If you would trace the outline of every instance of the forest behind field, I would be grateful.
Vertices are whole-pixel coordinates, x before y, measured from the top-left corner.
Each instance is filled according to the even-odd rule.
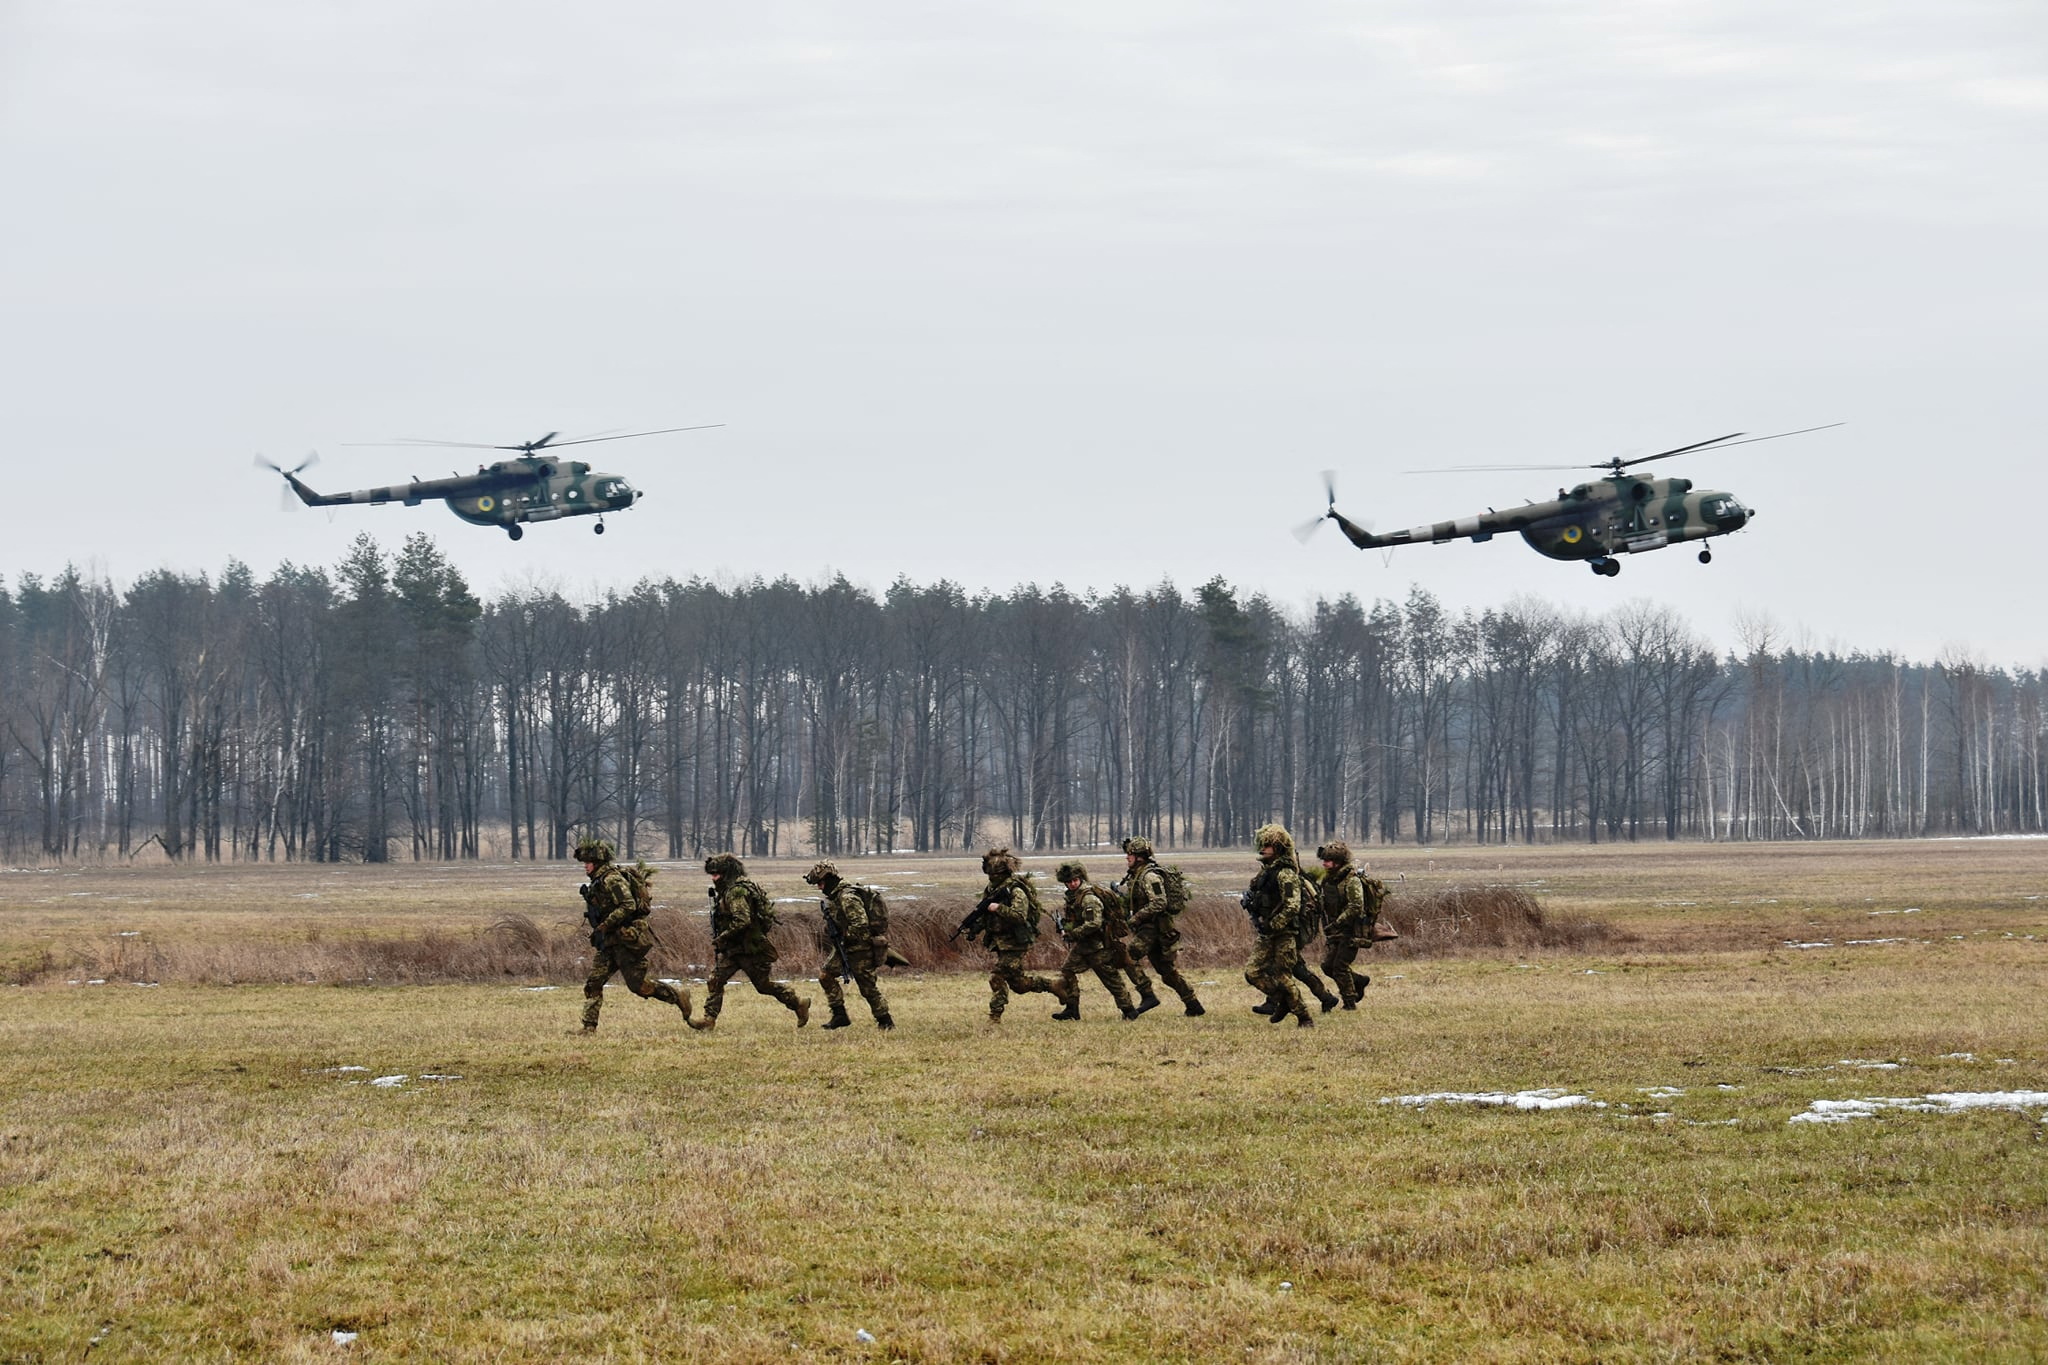
[[[0,854],[19,860],[130,857],[157,846],[175,860],[563,858],[581,832],[597,830],[629,853],[678,859],[728,847],[749,855],[1087,846],[1139,832],[1167,846],[1239,845],[1275,817],[1309,845],[1331,836],[1369,843],[1809,839],[2043,832],[2045,672],[1988,665],[1958,652],[1931,662],[1789,644],[1759,620],[1724,654],[1670,609],[1637,600],[1594,615],[1528,597],[1457,615],[1419,587],[1402,602],[1336,597],[1297,614],[1223,582],[1077,593],[1056,584],[974,595],[953,584],[648,579],[585,602],[538,583],[480,598],[425,533],[389,556],[365,534],[333,568],[281,564],[264,576],[231,559],[217,575],[157,571],[124,588],[74,568],[0,582]]]

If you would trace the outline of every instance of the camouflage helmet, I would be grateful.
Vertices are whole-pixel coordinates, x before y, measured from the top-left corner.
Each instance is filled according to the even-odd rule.
[[[1121,846],[1123,853],[1145,859],[1154,857],[1154,850],[1149,840],[1138,836],[1132,836],[1124,839]]]
[[[1282,856],[1292,855],[1294,848],[1291,836],[1284,826],[1273,822],[1260,827],[1256,832],[1254,838],[1255,847],[1262,850],[1269,846],[1279,849]]]
[[[813,865],[804,875],[803,880],[811,885],[821,885],[830,880],[835,881],[841,878],[835,863],[829,860],[821,860]]]
[[[987,850],[982,857],[981,864],[983,872],[991,877],[1015,874],[1021,867],[1021,860],[1006,846],[996,846]]]
[[[714,877],[743,875],[745,870],[742,861],[735,855],[729,852],[712,855],[705,860],[704,867],[705,872]]]
[[[592,864],[603,864],[611,862],[614,857],[614,848],[608,841],[597,839],[585,839],[577,844],[572,853],[577,861]]]
[[[1065,884],[1078,880],[1084,882],[1088,879],[1085,867],[1081,864],[1069,862],[1062,862],[1056,872],[1056,878],[1060,883]]]
[[[1318,847],[1316,851],[1317,858],[1322,861],[1340,866],[1349,864],[1352,860],[1352,853],[1347,844],[1340,840],[1335,840]]]

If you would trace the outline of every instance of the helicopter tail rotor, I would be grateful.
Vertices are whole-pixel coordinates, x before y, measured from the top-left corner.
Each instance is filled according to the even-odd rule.
[[[317,464],[320,458],[317,451],[309,451],[306,457],[289,470],[259,454],[254,457],[256,467],[269,469],[282,477],[284,486],[280,493],[280,509],[290,508],[296,494],[297,501],[312,505],[308,495],[310,491],[298,482],[297,475]]]
[[[1335,470],[1326,469],[1320,472],[1326,495],[1326,509],[1324,513],[1295,527],[1292,532],[1297,541],[1305,544],[1326,520],[1332,519],[1335,515]]]

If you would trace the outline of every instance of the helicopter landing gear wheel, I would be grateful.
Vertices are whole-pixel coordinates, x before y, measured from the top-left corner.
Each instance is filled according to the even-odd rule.
[[[605,533],[606,527],[601,519],[594,525],[594,534],[601,535]]]
[[[1590,561],[1589,568],[1597,575],[1611,577],[1617,576],[1620,570],[1620,564],[1612,558],[1602,557]]]
[[[1699,562],[1703,564],[1711,563],[1713,557],[1710,549],[1703,548],[1699,551],[1698,558]]]
[[[508,537],[515,542],[521,539],[524,533],[523,527],[515,523],[506,527]]]

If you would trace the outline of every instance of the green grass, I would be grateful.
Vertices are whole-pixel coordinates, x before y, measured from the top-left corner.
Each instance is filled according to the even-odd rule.
[[[1536,876],[1585,884],[1545,899],[1551,915],[1618,906],[1644,941],[1598,954],[1377,961],[1364,1008],[1302,1031],[1257,1020],[1235,969],[1202,969],[1211,1016],[1190,1021],[1170,1005],[1125,1025],[1090,980],[1080,1025],[1053,1024],[1045,997],[1026,997],[991,1031],[979,978],[950,974],[888,982],[900,1029],[803,1030],[742,984],[710,1037],[613,985],[598,1035],[573,1034],[579,994],[512,984],[418,987],[0,986],[0,1360],[1709,1360],[2038,1359],[2048,1354],[2048,1156],[2041,1113],[1889,1114],[1838,1126],[1789,1123],[1815,1099],[2048,1088],[2047,961],[2033,864],[1957,876],[1933,847],[1907,943],[1844,947],[1841,927],[1897,926],[1863,901],[1869,877],[1914,878],[1905,861],[1843,877],[1722,852],[1709,909],[1630,904],[1618,889],[1648,871],[1615,854],[1543,863]],[[375,871],[376,895],[411,904],[330,911],[377,933],[484,923],[499,904],[435,913],[400,875]],[[296,908],[285,906],[121,911],[160,941],[225,928],[238,913],[287,939]],[[1398,1095],[1545,1087],[1605,1103],[1549,1112],[1384,1102]],[[0,906],[0,941],[30,941],[57,909],[17,899]],[[1733,904],[1763,880],[1798,886],[1790,912]],[[1833,926],[1831,949],[1784,949],[1801,916]],[[1756,947],[1685,949],[1747,933]]]

